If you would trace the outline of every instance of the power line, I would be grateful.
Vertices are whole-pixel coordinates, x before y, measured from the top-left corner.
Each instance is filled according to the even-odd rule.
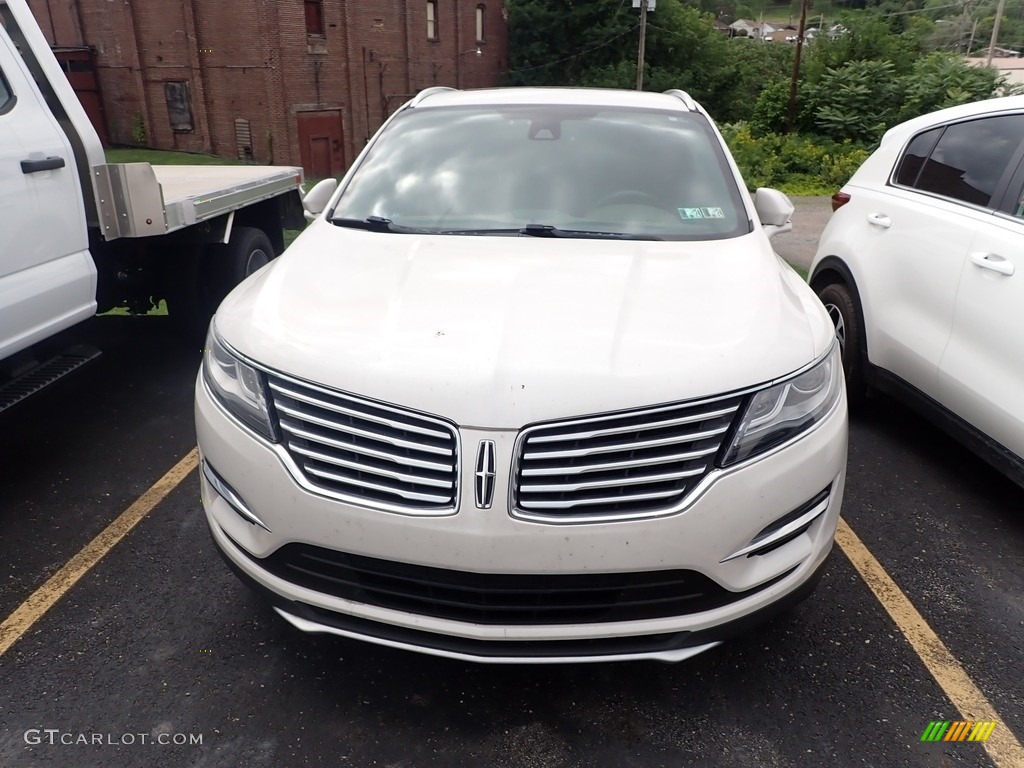
[[[518,74],[548,67],[561,63],[604,47],[624,36],[632,33],[639,28],[639,23],[599,44],[589,48],[576,51],[560,59],[544,64],[513,70],[509,70],[507,74]]]

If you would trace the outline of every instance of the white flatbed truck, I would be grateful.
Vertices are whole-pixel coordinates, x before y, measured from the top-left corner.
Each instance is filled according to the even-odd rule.
[[[46,342],[59,332],[98,313],[123,305],[142,313],[165,299],[172,319],[189,335],[198,338],[219,302],[233,286],[284,250],[284,230],[304,226],[301,195],[302,169],[294,167],[151,165],[147,163],[107,163],[100,140],[24,0],[0,0],[0,412],[99,355],[98,350],[80,347],[54,354]]]

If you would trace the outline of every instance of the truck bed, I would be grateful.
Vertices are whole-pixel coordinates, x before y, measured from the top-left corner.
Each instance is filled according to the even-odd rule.
[[[302,169],[297,167],[226,165],[180,166],[176,165],[154,166],[147,163],[108,164],[94,167],[93,176],[101,218],[100,222],[106,239],[161,235],[232,212],[256,202],[299,189],[303,178]]]

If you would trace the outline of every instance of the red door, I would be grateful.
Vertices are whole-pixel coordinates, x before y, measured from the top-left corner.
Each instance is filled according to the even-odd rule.
[[[345,166],[341,113],[337,110],[314,112],[302,112],[297,114],[301,161],[308,179],[317,179],[342,176]]]
[[[109,138],[97,74],[93,54],[88,48],[76,47],[63,47],[52,49],[55,55],[99,136],[103,146],[109,146]]]

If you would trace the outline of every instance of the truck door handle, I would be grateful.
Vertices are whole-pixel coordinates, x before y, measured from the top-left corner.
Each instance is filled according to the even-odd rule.
[[[867,219],[870,224],[886,229],[890,228],[892,223],[890,218],[884,214],[874,212],[867,214]]]
[[[1014,274],[1015,267],[1013,263],[995,254],[982,252],[970,253],[970,261],[977,266],[994,271],[1007,276]]]
[[[65,166],[65,161],[63,157],[53,156],[40,160],[22,160],[20,164],[23,174],[29,174],[38,172],[58,169]]]

